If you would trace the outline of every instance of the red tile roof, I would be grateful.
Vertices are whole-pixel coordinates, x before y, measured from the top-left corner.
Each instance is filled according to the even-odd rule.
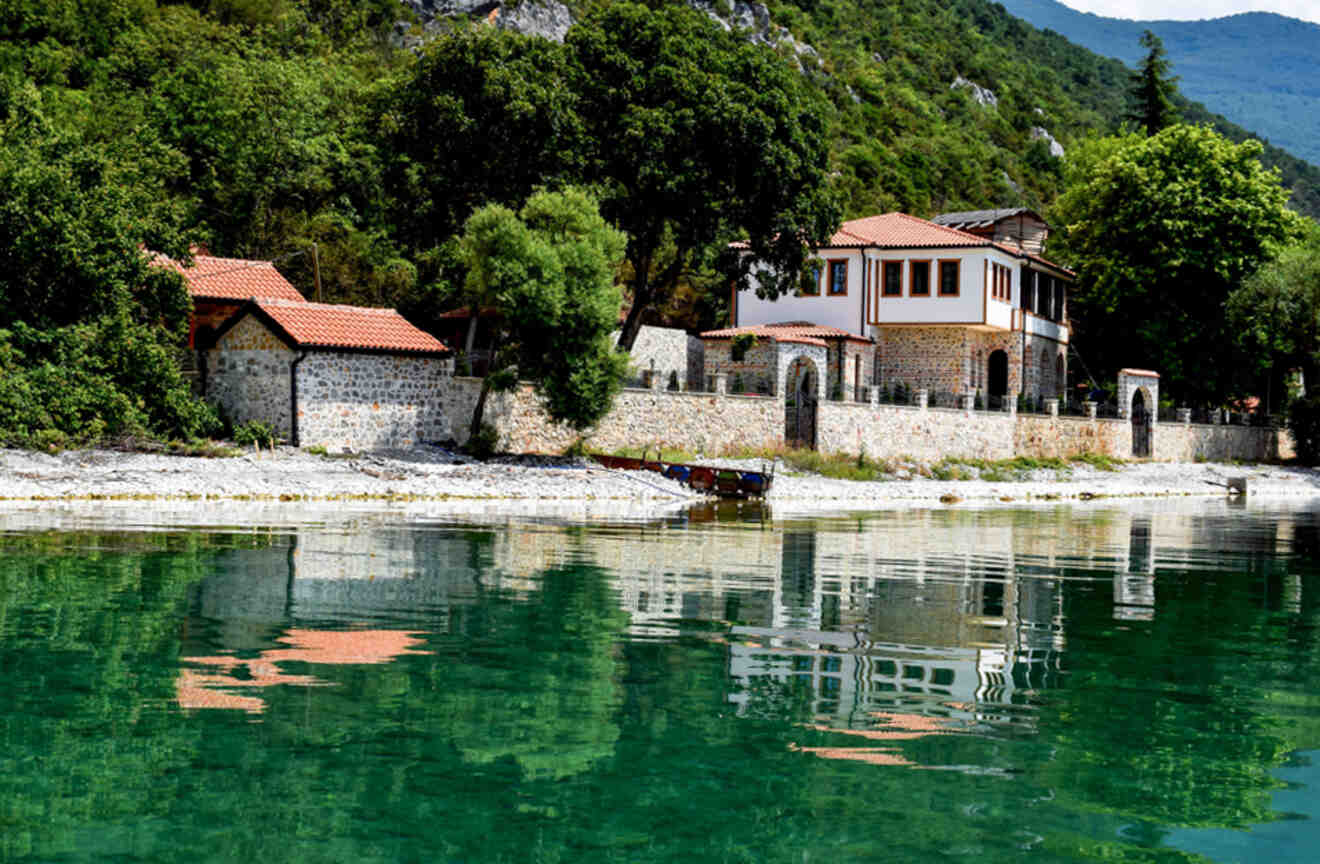
[[[970,233],[943,226],[902,213],[895,212],[844,222],[828,244],[832,246],[848,246],[865,245],[887,247],[981,247],[990,245],[986,239]]]
[[[297,348],[348,349],[395,352],[448,353],[450,349],[441,341],[414,326],[393,309],[360,307],[263,298],[256,298],[251,304]],[[236,321],[247,309],[237,313],[230,321]]]
[[[814,324],[799,321],[740,327],[703,332],[700,338],[727,339],[740,335],[750,335],[768,338],[776,342],[788,342],[826,346],[826,339],[842,339],[865,344],[871,344],[873,340],[839,328]]]
[[[198,254],[193,255],[193,265],[186,268],[167,256],[156,254],[154,258],[155,263],[173,269],[182,274],[194,299],[245,301],[252,298],[275,298],[294,301],[305,301],[303,295],[277,271],[272,262],[218,257]]]

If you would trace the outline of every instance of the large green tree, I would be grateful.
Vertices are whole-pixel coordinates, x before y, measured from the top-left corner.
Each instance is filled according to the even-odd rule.
[[[467,220],[460,250],[467,269],[466,290],[474,305],[487,305],[497,310],[499,331],[492,339],[489,374],[485,378],[473,413],[471,434],[480,432],[489,392],[513,386],[518,379],[532,381],[550,417],[584,431],[607,413],[621,385],[627,361],[613,350],[609,337],[616,323],[621,298],[613,279],[624,249],[624,237],[604,221],[593,198],[578,188],[559,192],[539,191],[517,213],[497,203],[482,207]]]
[[[1214,401],[1227,397],[1235,383],[1234,340],[1226,324],[1225,303],[1231,291],[1269,257],[1271,248],[1295,235],[1300,221],[1286,206],[1288,193],[1279,183],[1277,172],[1264,169],[1258,159],[1262,145],[1251,140],[1237,146],[1207,128],[1179,124],[1148,138],[1137,134],[1094,140],[1070,152],[1067,188],[1053,212],[1053,221],[1061,230],[1052,243],[1052,257],[1067,262],[1079,273],[1070,315],[1078,325],[1074,342],[1094,371],[1108,377],[1124,366],[1141,365],[1160,370],[1166,391],[1185,400]]]
[[[1170,74],[1170,64],[1161,39],[1150,30],[1146,30],[1141,37],[1141,45],[1148,50],[1137,70],[1130,75],[1130,97],[1132,104],[1128,118],[1144,129],[1148,135],[1154,135],[1179,121],[1179,113],[1174,103],[1177,93],[1177,77]]]
[[[751,255],[728,258],[728,274],[744,283],[754,260],[790,276],[799,270],[808,256],[807,244],[830,236],[840,216],[828,189],[828,145],[824,106],[792,63],[737,33],[725,32],[705,14],[675,3],[654,9],[626,2],[611,4],[576,25],[567,36],[579,112],[592,147],[586,175],[603,189],[602,212],[627,234],[629,309],[618,345],[630,351],[647,311],[670,296],[684,278],[712,262],[732,240],[747,240]]]

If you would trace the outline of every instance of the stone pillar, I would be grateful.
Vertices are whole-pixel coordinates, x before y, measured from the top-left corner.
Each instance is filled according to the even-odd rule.
[[[1210,413],[1211,425],[1220,425],[1222,412],[1221,409],[1215,409]]]
[[[921,388],[916,391],[915,396],[915,402],[917,407],[923,411],[927,410],[929,398],[929,391],[925,388]]]
[[[715,393],[718,395],[726,395],[728,391],[728,375],[725,373],[717,373],[715,376]]]
[[[1185,425],[1190,425],[1192,412],[1190,408],[1177,408],[1177,421]]]
[[[1048,415],[1052,418],[1057,418],[1059,415],[1059,403],[1057,399],[1051,399],[1046,402]]]
[[[873,407],[878,407],[880,403],[880,396],[881,388],[876,386],[867,387],[869,404]]]
[[[975,394],[965,393],[960,396],[960,408],[965,412],[969,414],[974,410],[975,404]]]
[[[1097,412],[1098,406],[1096,402],[1092,401],[1086,401],[1083,403],[1085,409],[1087,418],[1091,420],[1097,419]]]
[[[1012,417],[1016,417],[1018,408],[1018,394],[1010,394],[1005,397],[1005,409]]]

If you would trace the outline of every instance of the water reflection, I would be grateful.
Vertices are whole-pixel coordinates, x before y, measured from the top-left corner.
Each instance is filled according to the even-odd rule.
[[[7,802],[0,858],[123,858],[228,860],[264,855],[297,861],[530,860],[1021,860],[1189,860],[1178,848],[1215,856],[1235,848],[1202,829],[1239,829],[1320,808],[1279,797],[1289,752],[1320,746],[1316,514],[1154,506],[1125,509],[914,513],[785,524],[735,509],[585,530],[544,523],[398,525],[385,518],[241,534],[21,535],[0,540],[0,688],[12,698],[0,707],[0,799]]]

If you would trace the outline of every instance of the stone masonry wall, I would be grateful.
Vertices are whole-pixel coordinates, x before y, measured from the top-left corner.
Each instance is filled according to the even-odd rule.
[[[698,344],[696,350],[700,350],[700,340],[690,336],[682,329],[647,326],[642,326],[629,356],[629,362],[639,375],[652,370],[661,378],[662,386],[667,388],[673,374],[680,387],[698,385],[690,377],[690,370],[693,364],[693,340]],[[616,342],[620,333],[616,330],[613,337]]]
[[[1126,459],[1132,456],[1132,425],[1127,421],[1108,419],[1091,420],[1077,417],[1053,417],[1037,415],[1018,415],[1014,438],[1015,455],[1037,458],[1069,458],[1088,453],[1099,454]]]
[[[784,403],[776,398],[626,389],[616,399],[614,407],[586,439],[591,448],[606,452],[631,447],[663,445],[714,454],[744,448],[777,447],[783,443]],[[512,393],[492,394],[488,399],[485,417],[500,432],[500,448],[514,452],[560,453],[583,436],[571,428],[550,422],[531,387],[525,384]],[[453,378],[450,398],[443,400],[455,438],[461,443],[466,440],[472,412],[482,383],[478,378]]]
[[[1162,422],[1153,426],[1152,458],[1159,461],[1227,461],[1231,460],[1262,461],[1291,458],[1295,455],[1291,439],[1286,430],[1255,427],[1174,423]]]
[[[253,316],[247,316],[227,332],[213,349],[205,352],[206,372],[206,399],[216,405],[223,416],[236,426],[255,421],[269,424],[277,436],[287,438],[291,435],[290,412],[290,364],[296,355]]]
[[[406,448],[425,440],[443,440],[451,437],[449,418],[436,394],[450,386],[448,371],[451,362],[443,357],[327,352],[310,352],[297,368],[299,445],[320,446],[330,450],[364,450]]]
[[[717,374],[727,374],[729,391],[735,392],[737,379],[741,378],[743,393],[775,394],[779,344],[768,338],[759,338],[754,346],[747,351],[741,361],[733,362],[731,355],[732,339],[705,339],[704,360],[704,378],[708,379]],[[701,389],[709,390],[714,388],[705,384]]]
[[[1014,420],[1011,414],[936,409],[840,402],[821,402],[817,407],[817,443],[822,452],[856,455],[864,451],[867,457],[883,459],[910,458],[922,461],[935,461],[947,457],[1005,459],[1014,456]]]

